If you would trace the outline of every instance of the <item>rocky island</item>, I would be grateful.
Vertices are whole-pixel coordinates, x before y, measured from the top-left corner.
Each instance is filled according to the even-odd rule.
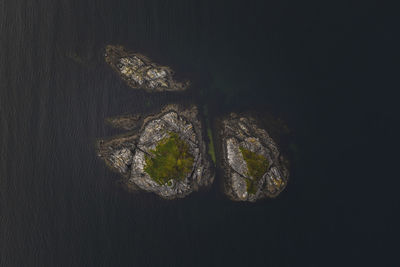
[[[248,201],[253,202],[267,197],[272,198],[277,196],[286,186],[289,174],[286,161],[281,154],[276,144],[265,130],[259,128],[256,120],[249,116],[241,116],[233,113],[220,121],[218,125],[221,148],[221,161],[224,174],[223,187],[226,194],[230,199],[237,201]]]
[[[289,173],[288,162],[282,155],[276,143],[270,136],[279,128],[274,126],[274,120],[267,120],[269,132],[260,127],[260,121],[249,115],[240,115],[232,113],[228,116],[216,120],[214,134],[207,111],[207,106],[202,106],[204,120],[201,120],[197,106],[187,106],[170,104],[149,114],[131,114],[105,119],[109,125],[128,131],[122,135],[97,141],[97,154],[110,168],[122,176],[121,182],[124,187],[132,191],[140,190],[154,193],[165,199],[182,198],[203,187],[211,186],[214,179],[214,170],[211,158],[223,173],[222,181],[224,193],[232,200],[253,202],[265,198],[273,198],[279,195],[287,185]],[[107,45],[106,49],[105,60],[124,81],[132,88],[145,90],[149,92],[182,91],[188,88],[190,82],[179,82],[174,79],[174,73],[169,67],[156,64],[143,55],[129,51],[121,46]],[[204,133],[207,133],[209,144],[205,143],[207,139]],[[203,121],[207,129],[203,128]],[[214,147],[214,142],[219,145]]]
[[[185,108],[178,105],[168,105],[161,110],[145,116],[133,115],[127,115],[107,120],[110,125],[130,131],[126,134],[108,139],[99,140],[97,144],[98,156],[105,161],[110,168],[122,175],[122,185],[131,190],[142,190],[155,193],[163,198],[169,199],[182,198],[202,187],[206,187],[212,184],[214,177],[209,155],[207,153],[203,135],[203,130],[197,107],[193,106]]]
[[[105,60],[126,83],[131,87],[137,89],[143,89],[149,92],[176,91],[182,91],[188,88],[190,84],[189,81],[181,82],[174,80],[174,73],[172,69],[166,66],[162,66],[155,63],[145,56],[138,53],[134,53],[126,50],[124,47],[120,46],[108,45],[106,47]]]

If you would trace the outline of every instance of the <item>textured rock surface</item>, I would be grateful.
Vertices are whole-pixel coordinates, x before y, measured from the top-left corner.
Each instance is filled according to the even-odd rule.
[[[142,125],[137,130],[130,134],[113,138],[108,140],[100,140],[98,143],[98,156],[104,160],[111,168],[123,176],[123,182],[129,189],[141,189],[149,192],[153,192],[164,198],[171,199],[184,197],[201,187],[205,187],[211,184],[214,178],[209,157],[206,151],[206,146],[203,140],[201,123],[198,117],[198,110],[195,106],[185,109],[177,105],[168,105],[157,114],[149,115],[143,119],[137,119],[140,117],[131,117],[123,116],[120,120],[117,118],[112,119],[113,124],[122,128],[132,128],[131,125]],[[146,155],[151,157],[151,152],[157,145],[162,140],[169,136],[171,132],[178,134],[179,137],[188,144],[190,153],[194,158],[192,170],[183,180],[171,180],[169,184],[161,185],[155,181],[144,171]],[[126,123],[127,127],[123,127]]]
[[[133,53],[126,50],[121,46],[116,46],[108,45],[106,48],[105,60],[120,76],[131,88],[142,88],[149,92],[172,91],[180,91],[184,90],[189,86],[189,82],[182,83],[178,82],[173,79],[174,73],[168,66],[162,66],[152,62],[150,59],[138,53]]]
[[[289,172],[284,160],[280,153],[276,144],[265,130],[258,128],[256,120],[248,116],[239,116],[233,113],[221,121],[219,127],[219,135],[221,139],[222,151],[222,162],[224,173],[224,191],[232,200],[241,201],[249,201],[253,202],[259,199],[270,197],[276,197],[286,186],[288,180]],[[240,148],[243,148],[262,156],[267,159],[269,166],[266,173],[260,179],[256,180],[249,175],[249,170]],[[248,181],[254,181],[256,189],[254,194],[249,192],[247,185]]]

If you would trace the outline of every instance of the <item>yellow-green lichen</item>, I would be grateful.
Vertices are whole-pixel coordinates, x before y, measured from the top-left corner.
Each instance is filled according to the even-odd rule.
[[[247,175],[251,177],[246,179],[247,188],[247,192],[250,194],[255,194],[257,191],[257,184],[267,170],[268,170],[269,164],[268,159],[263,156],[249,150],[243,147],[240,147],[240,150],[247,165],[248,172]]]
[[[144,171],[148,173],[151,178],[159,184],[162,185],[166,184],[170,186],[172,184],[170,180],[182,180],[191,172],[194,160],[194,158],[189,151],[189,145],[184,141],[175,133],[170,133],[169,137],[162,139],[158,144],[155,149],[149,151],[152,156],[146,155]]]

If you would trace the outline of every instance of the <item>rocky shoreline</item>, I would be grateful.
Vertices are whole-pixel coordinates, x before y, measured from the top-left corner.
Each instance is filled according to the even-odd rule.
[[[143,89],[149,92],[178,91],[186,90],[190,85],[190,81],[183,82],[179,82],[174,79],[174,71],[169,67],[160,65],[151,61],[149,58],[139,53],[130,52],[122,46],[108,45],[105,50],[105,60],[112,68],[131,88],[138,89]]]
[[[130,190],[141,190],[154,193],[166,199],[182,198],[203,187],[210,186],[214,179],[214,174],[204,140],[202,123],[199,118],[198,109],[194,106],[187,108],[177,105],[168,105],[160,111],[146,116],[133,116],[131,120],[126,116],[110,119],[109,123],[117,127],[127,129],[133,129],[131,133],[104,140],[99,140],[97,144],[98,156],[104,160],[108,166],[118,173],[122,175],[122,183]],[[154,157],[154,151],[170,137],[172,133],[176,135],[182,143],[187,144],[187,154],[192,158],[190,169],[181,179],[170,178],[165,184],[160,184],[158,180],[150,176],[149,171],[145,168]],[[180,166],[172,166],[176,169]]]

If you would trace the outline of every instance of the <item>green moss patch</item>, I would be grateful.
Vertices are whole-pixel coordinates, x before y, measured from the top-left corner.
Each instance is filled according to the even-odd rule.
[[[268,170],[269,164],[268,160],[263,156],[244,148],[245,147],[240,147],[240,150],[247,165],[248,171],[248,175],[253,179],[246,179],[247,188],[247,192],[250,194],[255,194],[257,191],[257,183],[262,177],[267,170]]]
[[[170,133],[170,136],[161,140],[154,150],[149,151],[153,156],[146,155],[144,171],[148,173],[151,178],[159,184],[162,185],[166,184],[171,185],[170,180],[174,179],[177,180],[182,180],[191,172],[194,160],[194,158],[189,151],[189,145],[184,141],[175,133]]]
[[[209,139],[208,148],[208,152],[211,157],[211,158],[215,165],[216,161],[216,158],[214,145],[212,131],[209,127],[207,130],[207,134]]]

